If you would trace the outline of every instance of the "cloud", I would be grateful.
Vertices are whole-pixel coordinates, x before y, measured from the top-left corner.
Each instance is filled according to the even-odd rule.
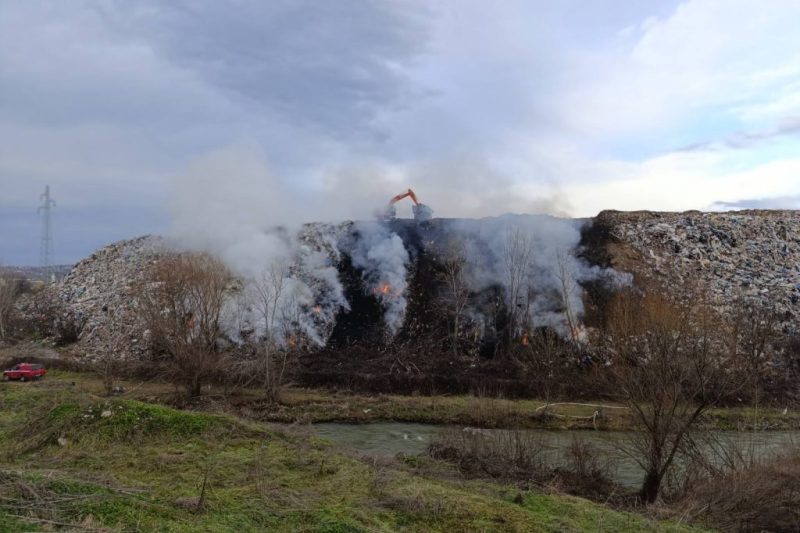
[[[374,0],[341,0],[327,4],[305,0],[289,2],[149,1],[133,3],[117,0],[100,6],[101,19],[121,34],[136,40],[143,39],[174,66],[192,73],[245,105],[255,104],[252,109],[312,128],[320,128],[333,135],[348,137],[374,132],[383,113],[390,109],[404,106],[415,93],[407,74],[408,64],[424,50],[427,42],[425,9],[421,6],[402,2]]]
[[[596,214],[598,204],[606,209],[680,211],[695,209],[702,210],[717,209],[721,202],[735,202],[742,198],[777,197],[790,197],[797,194],[800,171],[800,160],[796,157],[745,165],[732,165],[728,155],[718,152],[684,152],[666,154],[640,162],[626,163],[624,171],[593,183],[578,183],[564,188],[564,193],[574,205],[576,214],[586,216]],[[730,167],[744,167],[733,171]]]
[[[800,209],[800,195],[788,196],[766,198],[757,198],[745,199],[734,201],[723,201],[714,203],[714,207],[721,210],[738,209]]]
[[[581,54],[578,59],[578,82],[566,88],[560,107],[571,111],[567,115],[576,128],[588,134],[621,136],[646,135],[649,143],[660,135],[669,143],[670,137],[703,136],[733,127],[756,126],[759,120],[768,116],[774,121],[800,110],[794,106],[781,106],[778,117],[764,111],[778,100],[799,102],[800,88],[797,83],[797,64],[800,57],[800,35],[792,29],[800,11],[800,4],[787,0],[758,4],[743,0],[687,0],[666,16],[648,18],[627,32],[623,38],[594,53]]]
[[[68,6],[60,2],[38,1],[0,5],[0,210],[33,202],[48,183],[60,202],[60,212],[81,211],[87,224],[108,206],[119,206],[126,219],[112,220],[84,244],[61,248],[63,260],[74,260],[124,233],[132,236],[151,226],[136,222],[167,203],[169,176],[180,173],[192,160],[226,146],[254,142],[265,148],[282,181],[300,185],[313,179],[315,169],[336,164],[360,143],[379,142],[382,116],[406,105],[414,90],[404,71],[425,45],[425,9],[401,2],[338,2],[329,6],[307,3],[215,2],[126,2],[89,0]],[[24,239],[31,243],[27,254],[17,247],[9,261],[36,263],[38,231],[27,225]],[[65,224],[62,234],[80,232],[74,218],[61,218],[57,211],[55,222]],[[11,240],[2,236],[0,227],[0,255]]]
[[[51,184],[61,212],[79,213],[59,220],[61,235],[78,235],[93,222],[98,229],[82,245],[77,237],[62,251],[72,261],[117,236],[153,230],[153,210],[166,213],[182,190],[172,190],[173,177],[198,173],[197,164],[208,165],[207,180],[224,188],[239,183],[235,171],[267,176],[265,182],[301,201],[288,218],[366,217],[392,195],[410,186],[441,216],[482,216],[512,211],[588,215],[607,207],[687,209],[750,198],[793,196],[800,192],[795,173],[800,103],[800,35],[795,28],[800,5],[792,0],[755,4],[745,0],[693,0],[646,3],[631,0],[540,2],[517,0],[493,4],[475,0],[424,3],[405,0],[342,0],[337,2],[175,1],[85,0],[68,4],[51,0],[0,3],[0,211],[34,204],[45,184]],[[35,262],[38,254],[37,227],[27,224],[7,262]],[[268,191],[255,178],[248,209],[258,209]],[[0,255],[11,241],[9,217],[0,217]],[[121,217],[109,220],[100,214],[117,207]],[[213,161],[227,153],[225,166]],[[26,253],[18,242],[32,243]]]

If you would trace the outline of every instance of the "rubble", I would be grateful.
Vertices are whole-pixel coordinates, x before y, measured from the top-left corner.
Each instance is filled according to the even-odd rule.
[[[659,281],[668,289],[698,285],[708,293],[723,313],[742,299],[769,307],[780,315],[785,331],[797,331],[800,314],[800,211],[747,210],[743,211],[706,213],[694,211],[680,213],[603,211],[595,220],[606,226],[615,245],[612,252],[612,265],[622,270],[632,270]]]
[[[117,242],[100,249],[76,265],[58,286],[58,294],[71,318],[82,325],[79,340],[87,356],[106,349],[102,329],[110,321],[114,326],[115,349],[121,357],[141,356],[146,352],[145,333],[139,324],[136,311],[137,300],[134,288],[138,283],[143,281],[149,268],[168,252],[161,237],[144,236],[138,238]]]

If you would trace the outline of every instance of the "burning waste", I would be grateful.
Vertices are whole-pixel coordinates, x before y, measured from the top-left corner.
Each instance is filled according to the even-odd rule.
[[[455,319],[459,325],[455,335],[472,345],[471,352],[493,355],[503,342],[528,346],[530,333],[538,328],[550,328],[566,341],[580,343],[587,337],[581,321],[584,311],[582,283],[607,276],[610,271],[591,266],[577,256],[582,222],[542,215],[508,215],[478,219],[436,219],[411,189],[393,198],[376,219],[338,223],[308,223],[295,232],[284,228],[240,230],[237,241],[212,243],[206,247],[227,263],[240,281],[232,295],[224,317],[226,336],[235,343],[249,336],[270,339],[277,344],[331,349],[376,346],[416,339],[439,328],[447,330]],[[158,255],[177,253],[165,244],[140,258],[134,253],[111,255],[101,251],[82,263],[66,281],[65,299],[88,324],[96,324],[105,300],[94,287],[129,286],[130,280],[115,279],[135,274],[139,283],[148,265],[158,261]],[[398,219],[393,205],[408,197],[414,204],[414,219]],[[147,335],[132,326],[129,337],[140,351]],[[83,285],[91,286],[92,302],[80,299]],[[105,257],[114,258],[115,264],[99,267]],[[126,308],[135,306],[136,298],[125,298]],[[87,341],[92,335],[93,327],[85,331]],[[112,249],[135,249],[117,244]]]

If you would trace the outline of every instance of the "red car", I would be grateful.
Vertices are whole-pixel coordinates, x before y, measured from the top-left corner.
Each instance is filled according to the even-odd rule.
[[[46,370],[41,364],[21,363],[9,369],[4,371],[3,374],[4,379],[9,380],[18,380],[23,381],[39,379],[46,374]]]

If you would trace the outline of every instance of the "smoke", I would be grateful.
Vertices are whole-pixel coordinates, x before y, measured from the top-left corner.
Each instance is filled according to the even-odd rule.
[[[236,324],[251,324],[254,331],[286,341],[289,331],[296,330],[316,345],[324,345],[338,311],[348,307],[335,266],[339,256],[335,235],[313,240],[302,234],[302,224],[308,216],[308,203],[300,192],[288,187],[272,173],[262,151],[255,146],[243,145],[216,151],[197,161],[184,172],[175,177],[175,190],[171,207],[173,218],[171,237],[178,247],[213,252],[246,282],[238,305],[246,307],[238,312]],[[262,313],[258,313],[256,284],[276,283],[280,282],[280,294],[276,296],[274,320],[268,325]],[[277,280],[271,273],[278,267],[285,270]],[[260,287],[275,292],[276,287]]]
[[[517,310],[524,319],[524,327],[550,327],[556,330],[563,338],[580,338],[579,323],[584,311],[581,283],[610,275],[606,270],[590,266],[576,256],[581,238],[580,229],[583,221],[542,215],[504,215],[480,219],[461,219],[448,221],[447,231],[460,241],[468,271],[469,287],[475,293],[494,286],[503,288],[507,308]],[[473,320],[481,315],[481,310],[473,308],[468,311]],[[512,283],[509,272],[513,268],[520,272]],[[488,322],[484,317],[480,317],[479,324]],[[627,283],[622,278],[619,283]]]
[[[451,218],[473,218],[493,216],[503,213],[522,213],[545,214],[569,218],[572,208],[568,200],[555,183],[537,179],[537,184],[521,183],[495,168],[479,156],[463,155],[459,157],[452,156],[435,161],[422,161],[414,164],[401,166],[373,161],[364,161],[328,171],[322,181],[322,195],[340,209],[338,220],[370,218],[375,206],[384,206],[390,197],[410,187],[418,193],[421,202],[432,207],[437,216]],[[408,218],[412,216],[410,204],[398,204],[398,216]]]
[[[398,332],[403,323],[407,305],[406,293],[407,287],[407,265],[409,261],[409,255],[402,240],[396,233],[392,232],[382,223],[361,221],[354,224],[354,237],[348,247],[354,267],[361,268],[368,288],[381,302],[385,310],[384,319],[389,332],[393,336]]]
[[[349,255],[353,265],[361,271],[365,286],[382,304],[387,331],[393,336],[400,330],[406,315],[410,255],[400,236],[383,223],[371,220],[375,209],[382,207],[391,195],[419,182],[420,199],[445,216],[467,216],[502,210],[539,210],[560,213],[568,207],[557,195],[538,201],[484,166],[465,161],[450,166],[420,165],[412,177],[409,170],[372,163],[328,174],[316,191],[288,185],[273,173],[261,149],[254,145],[241,145],[212,152],[175,177],[175,192],[171,206],[173,215],[172,238],[180,247],[215,252],[244,282],[243,294],[250,303],[236,322],[250,324],[255,332],[286,340],[290,334],[299,334],[318,346],[325,345],[340,312],[350,310],[337,268],[343,254]],[[608,275],[600,269],[591,268],[575,256],[580,240],[580,221],[544,215],[507,215],[478,219],[440,219],[437,223],[462,241],[472,292],[498,286],[505,292],[507,308],[521,309],[528,326],[550,326],[567,338],[575,336],[575,322],[583,313],[582,294],[578,283]],[[256,312],[254,283],[276,265],[286,265],[275,323],[270,325]],[[525,235],[530,252],[519,287],[513,296],[509,288],[507,250],[510,235]],[[490,323],[477,307],[467,311],[477,322]],[[349,218],[368,219],[348,226],[340,222]],[[400,217],[410,215],[410,206],[400,205]],[[316,220],[336,223],[307,223]]]

